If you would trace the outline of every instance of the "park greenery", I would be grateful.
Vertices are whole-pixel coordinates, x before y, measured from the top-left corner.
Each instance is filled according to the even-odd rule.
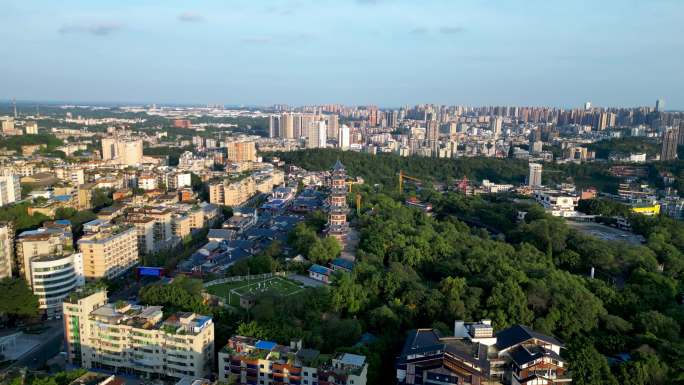
[[[396,192],[396,174],[400,169],[427,180],[447,181],[468,174],[480,178],[484,175],[498,182],[514,180],[525,171],[516,162],[478,159],[458,161],[413,158],[409,161],[390,155],[372,155],[315,150],[300,153],[278,154],[287,162],[314,170],[328,169],[338,156],[353,176],[362,176],[368,184],[360,189],[364,203],[362,214],[355,219],[361,232],[357,267],[353,273],[338,278],[328,294],[318,294],[329,302],[326,310],[343,319],[352,319],[361,323],[361,330],[377,335],[378,341],[357,351],[368,354],[371,362],[381,365],[371,371],[376,378],[391,378],[393,368],[391,359],[400,348],[407,330],[418,327],[434,327],[447,331],[455,319],[473,320],[491,318],[497,330],[519,322],[566,340],[575,384],[682,384],[684,309],[681,304],[684,287],[684,229],[679,222],[663,217],[629,216],[634,231],[645,236],[646,243],[640,246],[599,240],[569,228],[562,219],[551,217],[535,204],[509,196],[467,197],[457,193],[438,193],[426,187],[414,193],[434,206],[432,217],[402,204],[407,195]],[[626,215],[624,207],[593,200],[584,204],[587,212],[605,216]],[[243,329],[277,339],[285,337],[269,329],[273,318],[256,317]],[[524,221],[517,220],[520,210],[527,213]],[[592,267],[597,271],[594,280],[588,276]],[[284,321],[276,312],[276,323]],[[485,164],[495,165],[485,172]]]
[[[495,183],[505,183],[520,184],[524,183],[529,172],[527,160],[480,157],[471,157],[454,159],[421,157],[404,157],[394,154],[383,154],[374,155],[350,151],[342,152],[331,149],[313,149],[301,151],[269,153],[266,157],[277,157],[288,163],[300,166],[308,170],[326,170],[339,158],[352,176],[362,176],[368,184],[378,184],[387,189],[397,188],[397,175],[402,171],[407,175],[421,179],[424,183],[453,186],[456,181],[465,177],[471,180],[479,181],[487,179]],[[544,163],[543,184],[552,185],[567,182],[573,183],[580,189],[595,187],[600,191],[613,194],[617,193],[620,179],[611,174],[610,167],[619,163],[606,161],[580,163]],[[674,179],[673,187],[679,192],[680,196],[684,196],[684,159],[665,162],[652,162],[638,166],[646,168],[647,174],[643,181],[660,188],[664,187],[660,172],[670,172]]]
[[[437,159],[426,157],[404,157],[394,154],[382,154],[374,155],[349,151],[343,152],[327,149],[313,149],[313,150],[273,153],[268,155],[278,157],[287,163],[291,163],[309,170],[326,170],[339,158],[351,176],[362,176],[366,183],[373,185],[378,184],[387,189],[397,189],[397,176],[401,170],[407,175],[418,178],[425,184],[432,184],[453,186],[459,180],[466,178],[477,181],[487,179],[495,183],[503,183],[520,184],[524,183],[529,172],[527,160],[479,157],[453,159],[441,158]],[[616,193],[619,180],[609,173],[609,165],[605,163],[565,164],[545,163],[543,177],[544,183],[551,185],[566,182],[574,182],[580,188],[593,186],[603,191]]]
[[[140,301],[144,304],[153,305],[164,306],[164,312],[171,313],[181,311],[189,311],[201,314],[211,314],[211,310],[204,302],[201,294],[203,289],[202,281],[183,276],[179,276],[170,283],[161,282],[148,285],[142,288],[139,294]]]
[[[19,374],[10,377],[7,381],[7,385],[68,385],[73,383],[77,379],[87,373],[87,371],[83,369],[77,369],[75,370],[66,371],[50,374],[29,374],[25,375]]]
[[[50,218],[42,214],[28,215],[28,209],[32,204],[29,202],[21,202],[14,204],[4,206],[0,208],[0,221],[12,222],[14,227],[15,231],[19,232],[25,230],[33,229],[38,227],[45,221],[49,220]]]
[[[305,223],[298,223],[289,238],[289,242],[296,252],[302,255],[313,263],[325,265],[331,260],[337,257],[342,250],[341,246],[336,239],[329,237],[322,237],[318,235],[315,228]]]
[[[0,280],[0,320],[7,324],[12,325],[21,319],[25,319],[34,317],[38,315],[38,298],[32,292],[25,280],[18,278],[5,278]]]
[[[43,152],[52,152],[56,147],[60,146],[64,143],[52,134],[39,134],[37,135],[25,135],[7,136],[0,140],[0,148],[4,148],[21,153],[22,146],[29,145],[45,145]]]
[[[660,152],[660,145],[656,139],[639,137],[625,137],[623,138],[616,138],[598,141],[588,145],[588,149],[595,152],[597,158],[604,159],[608,159],[614,155],[623,157],[631,154],[644,153],[649,157],[654,156]]]

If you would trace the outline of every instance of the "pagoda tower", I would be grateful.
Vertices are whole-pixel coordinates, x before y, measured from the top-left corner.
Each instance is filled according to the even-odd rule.
[[[333,167],[331,175],[331,186],[328,222],[326,229],[326,236],[333,237],[343,244],[346,238],[348,231],[347,215],[348,207],[346,199],[347,191],[347,187],[346,183],[347,175],[346,170],[343,165],[338,159]]]

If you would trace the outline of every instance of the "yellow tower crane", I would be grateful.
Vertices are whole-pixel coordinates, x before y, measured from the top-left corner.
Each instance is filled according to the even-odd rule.
[[[419,184],[422,182],[420,179],[406,175],[404,174],[403,170],[400,170],[398,177],[399,187],[399,192],[402,193],[403,191],[403,187],[404,181],[405,179],[416,183]]]

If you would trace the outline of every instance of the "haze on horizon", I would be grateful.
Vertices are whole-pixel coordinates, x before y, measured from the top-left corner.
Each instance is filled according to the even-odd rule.
[[[684,0],[578,0],[558,2],[543,0],[353,0],[175,1],[145,0],[91,1],[5,0],[0,15],[0,32],[5,38],[0,50],[0,99],[108,102],[207,103],[259,105],[343,103],[388,106],[421,103],[484,105],[545,105],[575,107],[589,100],[595,105],[610,106],[652,105],[660,96],[666,100],[666,109],[684,109],[684,22]]]

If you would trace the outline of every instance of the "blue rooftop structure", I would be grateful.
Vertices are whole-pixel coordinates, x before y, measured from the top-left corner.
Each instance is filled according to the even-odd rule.
[[[57,220],[53,221],[57,224],[62,225],[67,225],[71,226],[71,221],[69,220],[63,219],[59,219],[61,220]]]
[[[62,202],[66,202],[70,201],[72,197],[69,195],[57,195],[53,197],[54,200]]]
[[[358,355],[349,353],[344,353],[340,359],[340,362],[344,365],[359,367],[363,366],[365,363],[365,356]]]
[[[333,269],[337,269],[337,268],[346,270],[351,272],[353,270],[354,266],[354,262],[341,258],[335,258],[330,264]]]
[[[199,328],[203,327],[206,323],[211,321],[212,319],[212,317],[206,316],[197,316],[196,321]]]
[[[82,224],[85,226],[99,226],[107,223],[107,221],[99,219],[95,219]]]
[[[328,268],[317,264],[313,264],[309,269],[309,271],[314,271],[312,272],[324,275],[328,275],[331,273],[331,269]]]
[[[266,341],[261,341],[261,340],[256,342],[255,346],[257,349],[268,350],[270,351],[271,350],[277,346],[277,344],[276,342]]]

